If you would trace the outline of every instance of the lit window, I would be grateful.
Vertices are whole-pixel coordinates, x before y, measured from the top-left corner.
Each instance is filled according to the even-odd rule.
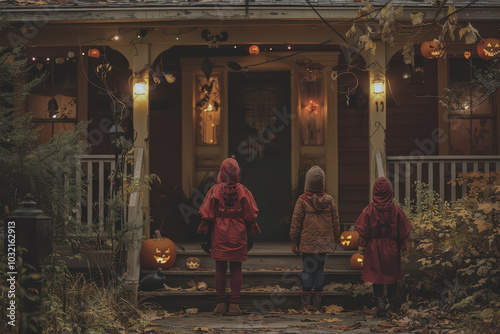
[[[323,82],[322,78],[309,76],[301,79],[300,94],[301,107],[300,114],[301,133],[302,141],[302,145],[323,145],[324,141],[324,113],[323,90]]]
[[[212,76],[208,79],[203,75],[197,75],[196,79],[194,92],[195,96],[195,106],[196,118],[195,122],[196,126],[197,140],[197,145],[218,145],[219,143],[221,108],[221,97],[220,80],[219,76]]]

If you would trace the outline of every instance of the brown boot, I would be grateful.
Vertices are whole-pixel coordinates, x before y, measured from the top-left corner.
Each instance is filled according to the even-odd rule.
[[[240,304],[235,304],[231,303],[229,307],[228,315],[241,315],[244,313],[240,310],[239,305]]]
[[[213,312],[216,314],[220,314],[221,315],[225,313],[226,311],[226,304],[224,303],[217,303],[217,305]]]

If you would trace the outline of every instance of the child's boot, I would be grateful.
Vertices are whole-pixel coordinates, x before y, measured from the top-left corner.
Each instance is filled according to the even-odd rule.
[[[317,311],[321,311],[321,306],[322,292],[315,292],[312,296],[312,305]]]
[[[225,313],[226,311],[226,303],[219,302],[213,312],[216,314],[221,314],[221,315]]]
[[[311,292],[302,292],[301,297],[301,309],[307,309],[311,304]]]
[[[228,315],[242,315],[243,313],[240,309],[238,304],[231,303],[229,307]]]
[[[378,298],[377,312],[376,315],[377,317],[382,318],[386,317],[387,313],[387,307],[385,302],[385,298]]]

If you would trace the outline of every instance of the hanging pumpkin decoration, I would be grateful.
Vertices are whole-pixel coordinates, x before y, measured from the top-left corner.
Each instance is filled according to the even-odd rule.
[[[469,59],[471,56],[471,52],[469,51],[465,51],[464,53],[464,57],[467,59]]]
[[[99,58],[100,56],[100,51],[97,49],[89,49],[88,52],[88,56],[94,58]]]
[[[492,38],[488,38],[480,41],[477,45],[477,49],[478,55],[482,58],[487,60],[491,60],[498,56],[500,53],[500,40],[498,39]]]
[[[444,49],[439,41],[435,40],[431,41],[427,41],[421,44],[421,52],[423,56],[429,59],[433,59],[442,57],[444,54]]]
[[[260,51],[259,47],[256,45],[251,45],[249,48],[249,54],[254,55],[258,55]]]
[[[176,247],[173,241],[167,238],[162,238],[160,231],[156,229],[155,234],[155,238],[151,239],[145,241],[141,247],[140,254],[140,261],[142,269],[149,269],[153,270],[156,269],[161,268],[165,270],[170,268],[174,265],[176,257]]]
[[[345,250],[357,250],[358,248],[358,243],[359,233],[355,231],[346,231],[341,234],[340,241],[341,245],[344,249]]]
[[[191,270],[197,270],[200,266],[200,259],[196,257],[190,257],[186,259],[186,264],[185,262],[186,269]]]
[[[356,253],[352,255],[350,261],[350,265],[351,269],[356,270],[361,270],[363,266],[363,261],[364,257],[363,255],[359,253]]]

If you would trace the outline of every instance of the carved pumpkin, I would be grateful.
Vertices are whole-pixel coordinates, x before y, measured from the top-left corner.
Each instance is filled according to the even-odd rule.
[[[359,253],[356,253],[352,255],[350,261],[350,265],[351,269],[356,270],[361,270],[363,266],[363,261],[364,257],[363,255]]]
[[[427,41],[421,44],[421,52],[423,56],[429,59],[433,59],[442,57],[444,54],[444,50],[442,46],[439,41],[435,40],[431,41]]]
[[[465,51],[464,53],[464,57],[467,59],[469,59],[471,56],[471,52],[469,51]]]
[[[200,266],[200,262],[199,258],[194,257],[190,257],[186,259],[186,265],[185,263],[186,269],[191,270],[197,270]]]
[[[488,38],[480,41],[477,45],[477,49],[478,55],[482,58],[487,60],[491,60],[497,57],[500,53],[500,40],[498,39],[492,38]]]
[[[89,49],[88,51],[88,55],[89,57],[98,58],[100,57],[100,51],[97,49]]]
[[[340,241],[341,245],[344,249],[345,250],[357,250],[358,248],[358,240],[359,236],[358,232],[354,231],[346,231],[341,234]]]
[[[141,247],[140,254],[140,261],[142,269],[149,269],[153,270],[156,269],[161,268],[165,270],[170,268],[174,265],[176,257],[176,250],[175,245],[173,241],[167,238],[162,238],[159,230],[155,230],[155,238],[151,239],[145,241]]]
[[[260,51],[259,47],[257,45],[253,45],[249,47],[249,54],[254,55],[258,55]]]

